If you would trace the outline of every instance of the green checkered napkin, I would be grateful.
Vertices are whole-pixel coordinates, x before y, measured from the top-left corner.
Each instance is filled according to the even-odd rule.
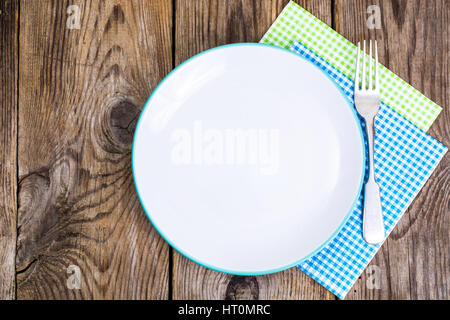
[[[289,49],[294,41],[298,41],[350,78],[354,78],[356,54],[356,46],[297,4],[291,1],[284,9],[260,42]],[[422,130],[427,131],[439,114],[442,108],[433,102],[384,66],[380,65],[381,89],[382,101],[398,112]]]

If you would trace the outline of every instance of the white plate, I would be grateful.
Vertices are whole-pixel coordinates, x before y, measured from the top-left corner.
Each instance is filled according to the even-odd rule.
[[[328,241],[344,224],[354,206],[361,189],[365,161],[362,132],[355,111],[334,83],[319,69],[309,62],[286,50],[259,44],[234,44],[211,49],[188,60],[169,74],[151,95],[140,117],[134,137],[132,158],[134,179],[140,200],[150,220],[163,237],[177,250],[197,263],[219,271],[235,274],[260,274],[276,272],[295,265],[310,256]]]

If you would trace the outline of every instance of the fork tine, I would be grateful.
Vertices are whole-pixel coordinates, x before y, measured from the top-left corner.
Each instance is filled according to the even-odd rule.
[[[375,41],[375,84],[376,90],[379,90],[379,77],[378,60],[377,43],[376,39]]]
[[[361,74],[362,80],[362,90],[365,90],[366,88],[366,68],[365,45],[365,39],[363,42],[363,53],[362,70],[362,76]]]
[[[373,63],[372,62],[372,40],[370,40],[369,43],[369,81],[369,87],[368,85],[369,90],[373,90],[374,88],[372,86],[373,81],[372,80],[373,73],[372,68]]]
[[[357,56],[356,63],[355,86],[355,90],[359,90],[359,82],[360,64],[360,42],[358,42],[357,47]]]

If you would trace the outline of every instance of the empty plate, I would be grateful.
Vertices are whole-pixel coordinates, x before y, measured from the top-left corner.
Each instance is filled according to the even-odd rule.
[[[266,45],[245,43],[224,46],[205,51],[182,64],[169,74],[153,92],[140,116],[134,138],[132,156],[134,181],[142,206],[156,229],[179,252],[201,265],[223,272],[248,275],[271,273],[296,265],[316,252],[336,234],[346,221],[361,191],[365,162],[363,136],[358,118],[352,105],[328,76],[310,62],[286,50]]]

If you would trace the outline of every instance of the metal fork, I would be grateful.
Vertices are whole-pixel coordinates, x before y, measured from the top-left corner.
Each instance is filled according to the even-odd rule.
[[[355,91],[354,98],[357,111],[365,120],[368,139],[369,155],[369,176],[365,186],[363,221],[363,236],[365,241],[370,244],[377,244],[382,242],[385,236],[384,225],[379,186],[375,179],[374,168],[374,119],[378,112],[380,104],[380,91],[379,80],[378,61],[377,44],[375,39],[374,53],[375,57],[375,66],[373,67],[372,59],[369,59],[369,72],[368,89],[366,86],[366,57],[365,52],[366,50],[365,39],[363,45],[362,85],[359,89],[360,69],[360,43],[358,43],[357,54],[355,82]],[[369,53],[369,57],[372,53],[372,40],[370,40]],[[375,81],[373,81],[373,69],[375,70],[374,75]]]

